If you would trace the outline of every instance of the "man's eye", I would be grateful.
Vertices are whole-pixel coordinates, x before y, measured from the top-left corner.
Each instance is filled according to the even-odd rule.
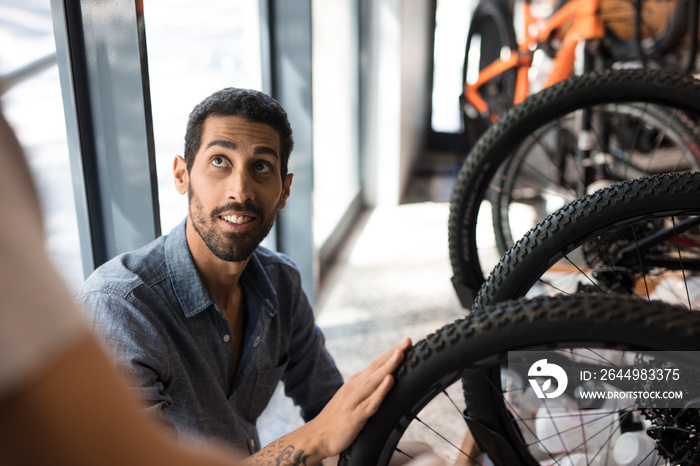
[[[257,162],[254,167],[256,172],[265,173],[272,171],[272,168],[270,164],[266,162]]]
[[[211,161],[212,165],[216,166],[217,167],[226,167],[228,164],[228,160],[224,157],[218,156],[214,156]]]

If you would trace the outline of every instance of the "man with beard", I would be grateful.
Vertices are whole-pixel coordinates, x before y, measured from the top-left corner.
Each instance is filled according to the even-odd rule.
[[[19,142],[0,109],[0,159],[4,166],[0,174],[0,203],[2,210],[13,218],[12,228],[0,228],[0,380],[0,464],[20,465],[87,466],[150,466],[156,464],[179,466],[291,465],[306,461],[311,464],[330,452],[337,451],[355,435],[361,423],[349,427],[345,437],[335,435],[336,446],[323,441],[328,422],[311,423],[283,437],[243,462],[238,451],[213,444],[202,445],[180,444],[159,425],[139,410],[124,381],[86,325],[82,315],[43,247],[45,241],[38,197]],[[366,417],[377,407],[391,383],[387,377],[400,362],[402,353],[395,348],[381,356],[364,371],[346,383],[320,416],[347,416],[346,410],[367,403]],[[412,466],[435,466],[435,457],[417,461]]]
[[[168,234],[135,251],[118,256],[94,271],[78,295],[97,333],[103,337],[110,352],[135,383],[131,390],[144,406],[185,438],[214,438],[252,454],[260,449],[255,423],[282,379],[287,393],[299,406],[306,424],[297,432],[294,445],[284,439],[271,444],[295,460],[334,455],[346,448],[392,384],[387,367],[397,365],[411,341],[405,340],[363,376],[372,386],[362,397],[352,393],[365,382],[350,379],[355,388],[341,387],[343,380],[325,346],[300,282],[299,271],[290,259],[259,245],[273,225],[277,210],[285,207],[294,175],[287,173],[287,163],[294,141],[286,113],[276,101],[257,91],[227,88],[208,97],[191,112],[186,132],[184,157],[176,156],[173,166],[177,192],[188,195],[188,217]]]

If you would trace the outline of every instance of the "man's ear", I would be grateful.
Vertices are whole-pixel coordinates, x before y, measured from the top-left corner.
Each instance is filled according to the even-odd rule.
[[[278,206],[279,210],[283,209],[286,205],[287,200],[290,195],[290,188],[292,183],[293,175],[291,173],[286,175],[286,177],[283,183],[282,192]]]
[[[175,156],[173,167],[174,173],[174,179],[176,190],[181,194],[186,194],[188,190],[189,182],[189,175],[186,162],[183,157],[178,155],[179,156]]]

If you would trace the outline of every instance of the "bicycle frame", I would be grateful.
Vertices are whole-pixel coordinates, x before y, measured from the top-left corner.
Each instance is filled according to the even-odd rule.
[[[621,266],[629,268],[634,268],[639,267],[640,257],[644,257],[644,262],[643,266],[646,271],[651,267],[662,267],[673,270],[700,271],[700,263],[695,259],[683,261],[679,260],[665,260],[646,257],[646,253],[653,247],[671,240],[674,247],[681,248],[696,248],[699,246],[695,241],[684,238],[681,234],[700,225],[700,217],[695,216],[683,220],[659,231],[653,233],[646,237],[637,239],[635,237],[635,242],[622,248],[618,253],[614,261],[614,266]]]
[[[472,84],[464,83],[464,94],[466,102],[475,108],[480,114],[485,115],[494,123],[499,116],[490,110],[487,103],[478,92],[483,85],[504,72],[517,67],[514,104],[520,104],[529,94],[529,80],[528,75],[532,62],[533,52],[538,45],[545,42],[571,20],[571,24],[562,37],[562,43],[554,58],[554,66],[544,86],[550,86],[571,76],[573,72],[576,47],[580,41],[604,38],[605,33],[603,20],[600,14],[600,0],[572,0],[561,8],[548,19],[543,21],[533,16],[531,10],[531,0],[523,2],[524,35],[523,40],[519,43],[517,52],[511,49],[509,57],[500,59],[487,66],[479,73],[477,81]]]

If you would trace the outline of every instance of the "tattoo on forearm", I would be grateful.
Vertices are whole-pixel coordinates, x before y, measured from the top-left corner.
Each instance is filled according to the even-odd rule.
[[[279,456],[278,460],[277,465],[281,466],[284,465],[306,465],[309,456],[304,454],[304,450],[296,450],[293,445],[287,445],[283,450]]]
[[[245,463],[246,465],[277,466],[307,466],[307,462],[310,456],[302,449],[298,449],[293,445],[287,444],[281,440],[277,440],[250,458]]]

